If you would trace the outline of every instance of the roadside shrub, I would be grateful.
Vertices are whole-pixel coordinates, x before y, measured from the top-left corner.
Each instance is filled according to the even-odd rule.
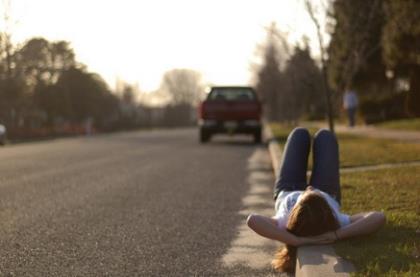
[[[378,123],[379,122],[397,119],[410,118],[407,107],[407,103],[408,99],[406,93],[399,93],[397,94],[391,95],[380,99],[376,98],[365,98],[361,99],[360,104],[360,112],[366,124]]]

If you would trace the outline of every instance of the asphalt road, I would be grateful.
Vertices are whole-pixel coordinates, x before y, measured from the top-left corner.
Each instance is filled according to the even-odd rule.
[[[247,160],[258,147],[253,144],[251,138],[219,138],[206,145],[199,145],[196,129],[132,132],[83,138],[75,138],[8,146],[0,149],[0,276],[228,276],[237,275],[254,276],[260,274],[266,276],[267,272],[251,272],[244,266],[229,268],[223,267],[220,260],[237,233],[237,226],[244,222],[239,212],[242,205],[241,200],[247,192],[249,185],[247,181]]]

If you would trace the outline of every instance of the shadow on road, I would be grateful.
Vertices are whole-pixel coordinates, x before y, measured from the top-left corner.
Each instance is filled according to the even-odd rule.
[[[228,146],[249,147],[256,147],[264,145],[265,144],[259,143],[261,144],[254,143],[252,137],[243,136],[231,136],[233,137],[225,136],[218,136],[213,138],[207,143],[202,145],[205,146],[217,145],[219,146],[224,145]]]

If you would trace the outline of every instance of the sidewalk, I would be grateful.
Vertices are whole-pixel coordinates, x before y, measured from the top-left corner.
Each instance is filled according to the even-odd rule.
[[[337,133],[351,134],[369,137],[374,138],[391,139],[404,141],[411,142],[420,143],[420,131],[411,131],[397,130],[381,128],[376,127],[367,125],[357,125],[353,128],[340,124],[334,126]],[[326,128],[329,126],[323,122],[303,122],[302,125],[305,126],[313,126],[321,128]]]

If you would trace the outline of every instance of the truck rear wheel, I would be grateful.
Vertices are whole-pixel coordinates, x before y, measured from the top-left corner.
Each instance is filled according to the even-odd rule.
[[[200,130],[200,135],[199,133],[200,138],[200,142],[203,143],[205,143],[209,141],[211,137],[211,135],[208,131],[201,129]]]
[[[259,130],[255,132],[254,135],[254,143],[259,144],[261,143],[262,139],[262,134],[261,130]]]

